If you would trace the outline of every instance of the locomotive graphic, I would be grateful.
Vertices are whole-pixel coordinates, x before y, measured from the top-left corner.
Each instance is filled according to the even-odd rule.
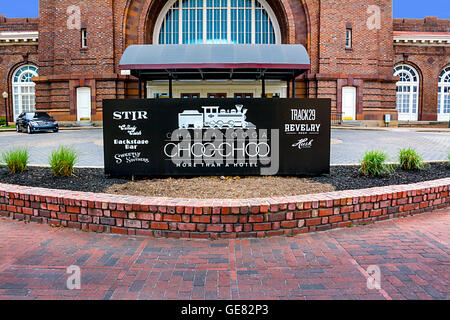
[[[235,109],[229,110],[221,109],[217,106],[203,106],[203,114],[196,110],[185,110],[178,115],[179,129],[185,129],[190,128],[201,129],[216,128],[220,129],[225,128],[244,128],[256,127],[251,123],[246,121],[246,114],[248,110],[242,107],[244,105],[236,105]]]

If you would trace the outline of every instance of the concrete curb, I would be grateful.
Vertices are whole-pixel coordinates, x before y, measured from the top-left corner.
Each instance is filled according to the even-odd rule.
[[[406,132],[410,131],[415,132],[435,132],[450,133],[450,128],[422,128],[418,127],[414,128],[396,127],[351,127],[331,126],[331,130],[354,130],[377,131],[395,131],[402,132],[402,131]],[[59,129],[64,131],[69,130],[99,130],[104,128],[102,127],[60,127]],[[15,132],[15,128],[11,128],[5,129],[0,128],[0,132]]]
[[[370,131],[382,131],[403,132],[427,132],[446,133],[450,133],[450,128],[435,128],[407,127],[350,127],[332,126],[331,129],[334,130],[349,130]]]
[[[59,131],[78,130],[92,130],[103,129],[103,127],[59,127]],[[0,128],[0,132],[16,132],[16,130],[15,128],[11,128],[5,129]]]

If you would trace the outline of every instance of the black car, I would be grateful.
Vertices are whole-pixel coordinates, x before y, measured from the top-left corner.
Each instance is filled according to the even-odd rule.
[[[54,118],[49,115],[45,112],[24,112],[19,115],[16,121],[16,128],[17,132],[26,132],[30,134],[34,132],[49,131],[58,132],[58,124]]]

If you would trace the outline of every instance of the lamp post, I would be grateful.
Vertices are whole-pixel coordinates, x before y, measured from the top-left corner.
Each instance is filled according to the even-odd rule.
[[[8,94],[5,90],[2,95],[5,101],[5,126],[8,127],[8,108],[7,104]]]

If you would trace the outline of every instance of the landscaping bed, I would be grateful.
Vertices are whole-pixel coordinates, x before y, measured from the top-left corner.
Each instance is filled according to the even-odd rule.
[[[10,174],[6,166],[0,166],[0,183],[28,186],[91,192],[159,197],[190,198],[247,198],[287,196],[364,188],[413,183],[450,177],[450,170],[445,163],[430,163],[423,171],[405,171],[398,169],[391,174],[383,177],[367,177],[359,173],[359,166],[332,166],[331,174],[318,177],[264,177],[260,176],[252,177],[197,177],[193,178],[139,179],[133,181],[123,178],[105,178],[103,169],[83,168],[75,168],[73,177],[54,177],[49,168],[39,167],[28,167],[24,173]]]

